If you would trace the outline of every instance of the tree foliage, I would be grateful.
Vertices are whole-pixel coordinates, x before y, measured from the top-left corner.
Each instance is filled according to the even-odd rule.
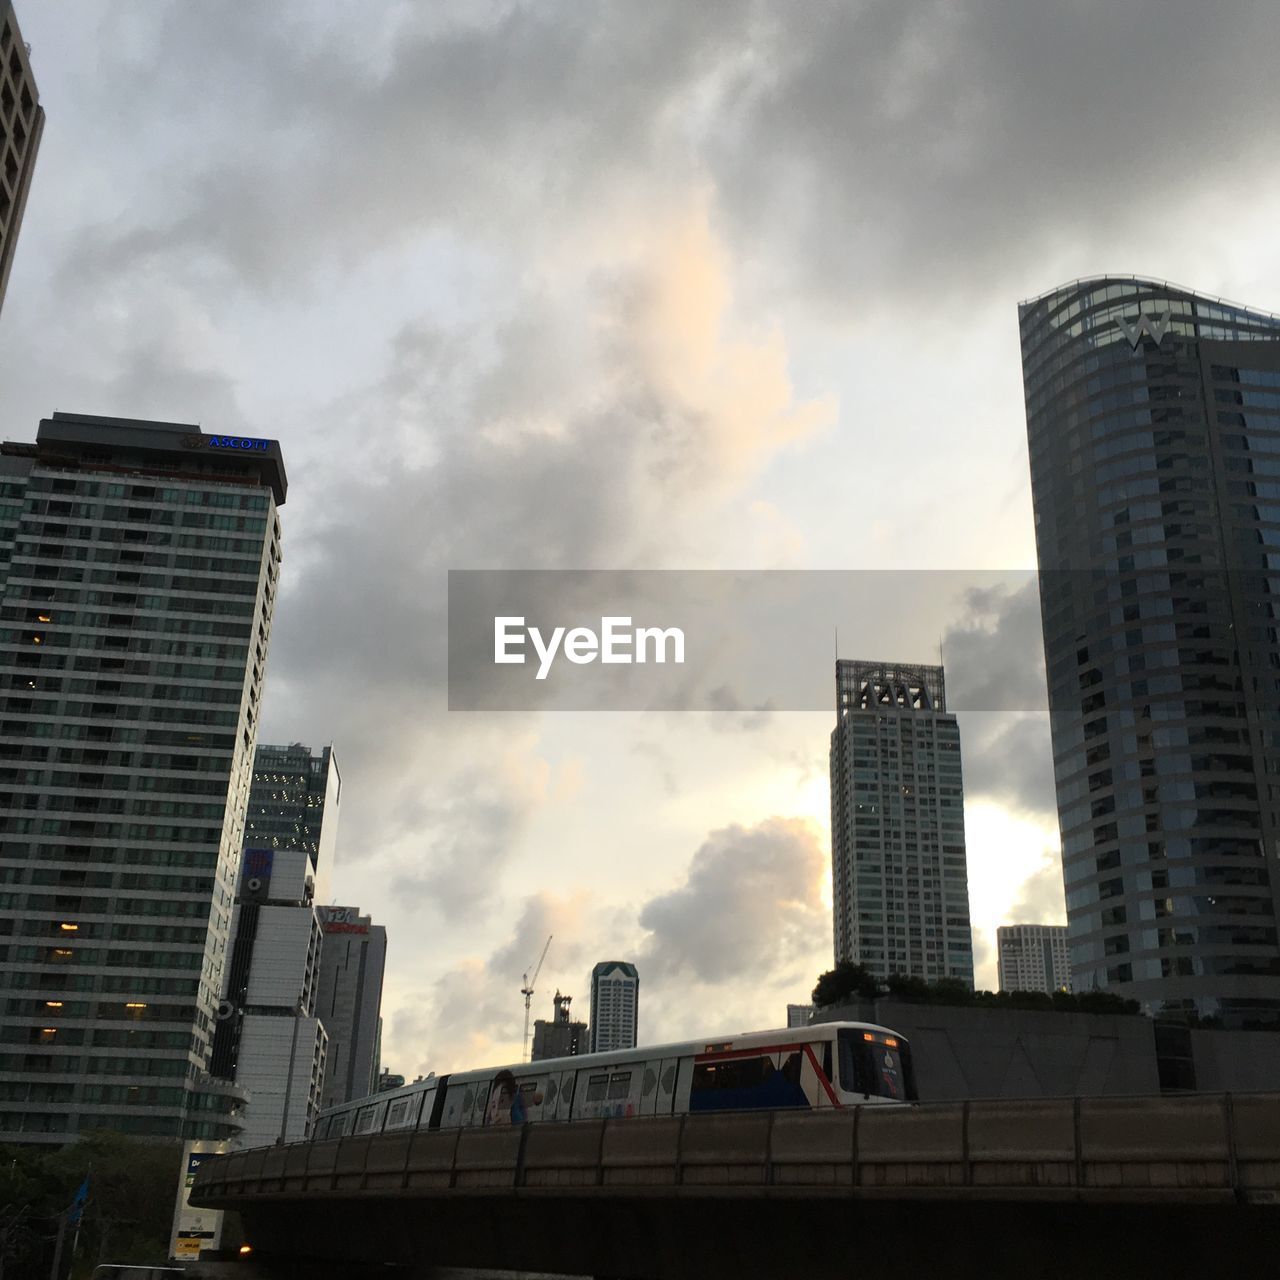
[[[1076,994],[1059,991],[1051,994],[1035,991],[992,992],[974,990],[958,978],[944,978],[931,983],[915,975],[892,973],[882,983],[862,965],[842,960],[834,969],[819,975],[812,997],[815,1006],[828,1007],[851,999],[873,999],[883,996],[912,1003],[970,1007],[989,1007],[1051,1012],[1071,1012],[1113,1014],[1139,1014],[1139,1002],[1124,999],[1110,992],[1093,991]]]
[[[813,990],[812,999],[816,1006],[825,1007],[853,997],[875,998],[878,993],[878,986],[875,978],[865,967],[849,961],[840,961],[834,969],[820,975]]]
[[[0,1206],[11,1206],[7,1217],[0,1211],[0,1250],[4,1250],[5,1276],[48,1276],[60,1216],[66,1211],[87,1176],[89,1184],[72,1276],[88,1275],[99,1262],[165,1263],[181,1165],[182,1144],[175,1142],[142,1142],[111,1131],[95,1131],[82,1134],[78,1141],[53,1150],[24,1146],[0,1146]],[[63,1259],[69,1258],[73,1232],[67,1232]]]

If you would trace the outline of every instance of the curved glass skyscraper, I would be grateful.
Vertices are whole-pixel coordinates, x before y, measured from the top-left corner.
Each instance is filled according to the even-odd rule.
[[[1047,670],[1074,989],[1110,989],[1164,1015],[1220,1020],[1229,1026],[1280,1025],[1280,865],[1280,319],[1149,279],[1110,277],[1073,282],[1020,305],[1020,326]]]

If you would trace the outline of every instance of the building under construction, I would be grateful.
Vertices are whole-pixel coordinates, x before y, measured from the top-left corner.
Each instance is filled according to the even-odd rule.
[[[531,1061],[573,1056],[587,1050],[587,1024],[571,1020],[569,1008],[572,998],[557,991],[553,999],[554,1013],[552,1020],[535,1020]]]

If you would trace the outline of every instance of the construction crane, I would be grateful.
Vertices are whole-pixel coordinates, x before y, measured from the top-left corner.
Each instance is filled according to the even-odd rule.
[[[529,1025],[531,1001],[535,988],[536,982],[551,942],[554,935],[549,935],[533,972],[532,981],[527,970],[522,977],[523,984],[521,990],[524,997],[525,1012],[524,1021],[523,1055],[522,1061],[529,1061]]]

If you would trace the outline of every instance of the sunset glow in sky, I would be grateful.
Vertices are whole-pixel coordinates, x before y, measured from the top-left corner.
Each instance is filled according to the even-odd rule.
[[[1044,692],[1017,326],[1017,301],[1079,276],[1136,272],[1280,311],[1280,178],[1274,159],[1276,10],[1242,0],[1047,6],[1017,0],[787,5],[756,0],[622,4],[290,0],[198,6],[175,0],[16,0],[48,120],[0,326],[0,406],[4,439],[28,439],[52,410],[202,423],[204,430],[280,439],[291,483],[261,741],[334,744],[345,781],[334,894],[388,926],[383,1064],[408,1076],[518,1058],[523,1017],[521,976],[554,933],[533,1012],[548,1017],[557,986],[585,1013],[591,965],[615,957],[640,966],[642,1041],[777,1026],[831,963],[827,750],[834,712],[452,713],[445,706],[445,581],[449,568],[998,570],[1022,573],[1003,590],[947,593],[919,615],[853,601],[838,616],[842,656],[935,662],[1011,692],[1004,711],[961,713],[978,985],[995,987],[995,925],[1064,918]],[[916,637],[910,653],[881,647],[902,634]]]

